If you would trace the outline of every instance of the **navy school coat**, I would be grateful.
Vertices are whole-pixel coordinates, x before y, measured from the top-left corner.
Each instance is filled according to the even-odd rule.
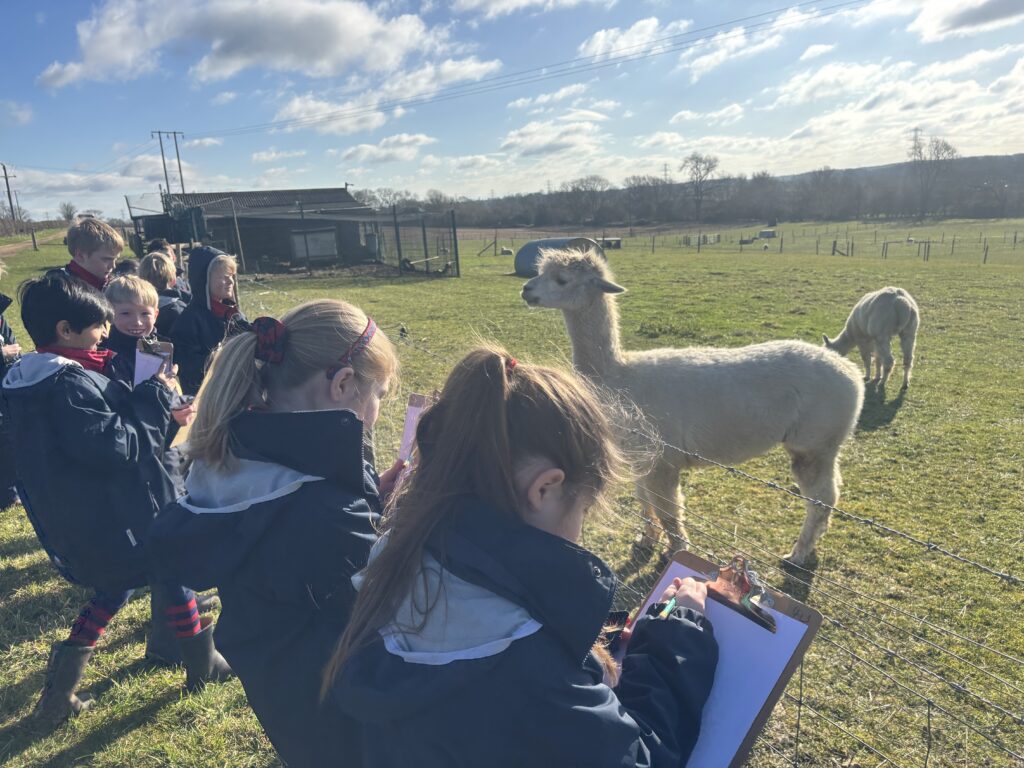
[[[171,391],[154,379],[133,389],[50,353],[30,353],[11,366],[3,382],[3,392],[12,422],[20,496],[42,545],[62,575],[78,583],[115,592],[147,583],[148,564],[142,547],[156,511],[175,498],[171,481],[161,464],[164,440],[170,417]]]
[[[376,474],[364,460],[362,423],[348,410],[292,413],[249,412],[234,418],[231,428],[240,461],[231,473],[219,473],[200,461],[194,462],[187,481],[187,496],[160,512],[149,544],[157,567],[164,576],[203,590],[217,586],[223,607],[216,629],[216,645],[241,680],[252,707],[281,758],[291,767],[334,765],[349,746],[333,710],[322,707],[319,698],[322,671],[346,625],[355,594],[350,578],[367,563],[380,510]]]
[[[365,767],[408,766],[427,768],[551,766],[584,768],[684,765],[698,738],[702,709],[710,692],[717,663],[717,645],[706,617],[681,607],[666,619],[644,617],[638,621],[623,662],[622,678],[614,690],[603,682],[603,669],[590,652],[612,605],[616,578],[599,558],[582,548],[525,524],[515,516],[474,500],[463,500],[447,525],[434,532],[423,563],[429,585],[399,607],[395,620],[345,665],[333,689],[340,725],[352,719]],[[426,619],[421,606],[432,606]],[[340,758],[330,765],[346,765]]]

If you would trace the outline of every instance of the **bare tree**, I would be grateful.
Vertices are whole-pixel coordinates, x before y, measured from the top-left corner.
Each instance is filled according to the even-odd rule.
[[[921,128],[914,128],[908,152],[918,205],[918,217],[923,218],[931,212],[934,194],[937,186],[947,172],[953,160],[959,157],[959,153],[954,146],[944,139],[932,136],[926,145]]]
[[[59,204],[58,209],[60,215],[65,221],[69,222],[73,220],[77,212],[77,208],[72,202],[63,202]]]
[[[701,221],[702,206],[707,190],[707,184],[714,174],[719,164],[719,159],[712,155],[703,155],[695,151],[688,156],[679,167],[679,171],[686,171],[690,179],[691,193],[694,202],[695,218],[697,222]]]
[[[589,175],[562,183],[561,190],[565,194],[567,202],[578,222],[582,224],[588,219],[593,219],[600,205],[601,194],[613,185],[605,178],[598,175]]]

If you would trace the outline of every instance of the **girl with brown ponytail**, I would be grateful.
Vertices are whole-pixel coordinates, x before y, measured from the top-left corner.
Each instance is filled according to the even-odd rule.
[[[391,342],[361,310],[343,301],[319,300],[297,306],[279,319],[260,317],[218,348],[198,396],[198,411],[185,448],[193,463],[186,481],[187,494],[160,514],[153,526],[152,554],[165,574],[177,574],[186,583],[218,588],[222,606],[215,643],[243,684],[250,703],[283,762],[292,767],[332,765],[350,745],[332,712],[326,711],[319,700],[322,671],[345,626],[355,594],[350,577],[365,566],[374,542],[385,482],[399,471],[396,465],[381,480],[364,457],[363,432],[376,421],[380,401],[397,374],[397,360]]]
[[[717,646],[703,611],[705,588],[692,580],[676,581],[662,599],[676,598],[676,608],[664,618],[644,616],[635,625],[620,673],[598,640],[613,600],[617,578],[599,558],[578,545],[587,511],[602,504],[622,464],[607,406],[583,380],[556,369],[522,363],[495,347],[471,351],[453,370],[436,404],[423,414],[417,432],[418,464],[383,520],[384,536],[374,548],[368,567],[354,579],[359,591],[348,626],[326,670],[323,694],[343,713],[338,722],[351,729],[365,767],[382,766],[681,766],[692,751],[717,661]],[[348,765],[340,754],[331,765]]]

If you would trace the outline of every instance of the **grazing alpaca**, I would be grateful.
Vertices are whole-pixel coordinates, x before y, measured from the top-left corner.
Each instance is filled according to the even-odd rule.
[[[657,430],[662,442],[722,463],[735,464],[763,454],[781,442],[791,457],[791,467],[803,494],[834,506],[841,481],[838,464],[839,447],[851,434],[862,404],[864,387],[855,365],[833,353],[800,341],[778,341],[737,348],[694,348],[625,352],[620,348],[618,312],[614,295],[625,290],[614,282],[601,257],[576,251],[547,251],[539,266],[539,274],[523,285],[522,297],[529,305],[562,309],[572,345],[574,366],[581,374],[636,403]],[[638,481],[638,496],[652,521],[655,514],[666,531],[686,537],[679,519],[684,504],[679,488],[680,470],[699,464],[697,460],[665,446],[652,470]],[[816,543],[828,525],[829,512],[809,502],[803,528],[787,559],[801,564],[813,553]],[[640,544],[650,546],[657,541],[658,529],[649,523]]]
[[[906,290],[896,287],[886,287],[862,297],[852,310],[840,335],[832,341],[823,333],[825,347],[845,356],[854,346],[858,346],[865,369],[865,379],[871,379],[872,355],[876,363],[876,375],[873,380],[879,382],[884,389],[894,366],[894,360],[891,350],[891,336],[899,335],[904,367],[902,389],[908,389],[912,371],[917,330],[919,325],[919,311],[916,302]]]

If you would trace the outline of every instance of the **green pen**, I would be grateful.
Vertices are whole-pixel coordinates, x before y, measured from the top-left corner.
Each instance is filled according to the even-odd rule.
[[[676,598],[672,597],[666,604],[662,611],[658,615],[659,618],[667,618],[676,606]]]

